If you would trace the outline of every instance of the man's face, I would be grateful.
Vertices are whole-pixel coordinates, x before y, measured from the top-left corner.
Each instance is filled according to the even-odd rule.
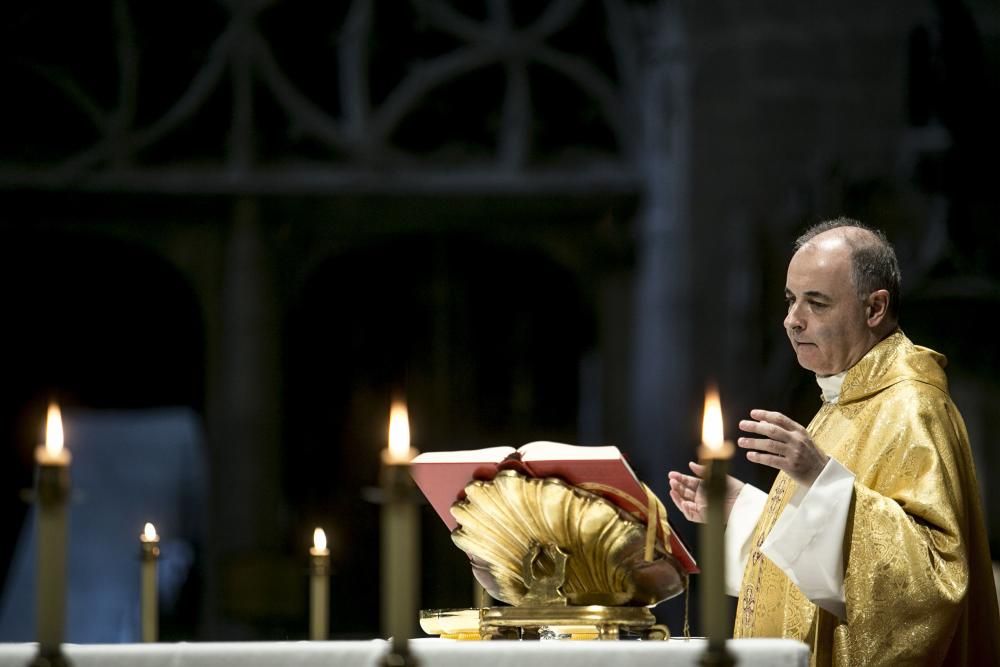
[[[788,267],[785,292],[788,310],[784,325],[800,365],[822,376],[837,374],[851,367],[873,346],[873,334],[866,322],[866,307],[859,298],[851,277],[850,248],[841,236],[827,232],[817,236],[794,255]]]

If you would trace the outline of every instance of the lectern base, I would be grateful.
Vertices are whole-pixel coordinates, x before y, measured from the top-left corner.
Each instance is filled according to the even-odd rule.
[[[616,640],[622,632],[629,632],[645,639],[658,640],[669,639],[670,633],[666,626],[657,624],[655,617],[647,607],[622,607],[595,605],[584,606],[508,606],[461,609],[421,610],[420,625],[425,632],[447,638],[464,639],[580,639]]]

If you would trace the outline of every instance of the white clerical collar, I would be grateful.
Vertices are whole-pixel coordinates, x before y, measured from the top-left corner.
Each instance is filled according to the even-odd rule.
[[[834,404],[838,402],[841,389],[847,370],[838,374],[822,377],[817,374],[816,380],[821,389],[823,402]]]

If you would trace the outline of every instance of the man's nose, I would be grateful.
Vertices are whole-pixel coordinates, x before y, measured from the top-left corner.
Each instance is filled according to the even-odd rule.
[[[784,325],[786,329],[802,330],[803,326],[803,320],[799,315],[798,304],[792,304],[789,308],[786,316],[784,320]]]

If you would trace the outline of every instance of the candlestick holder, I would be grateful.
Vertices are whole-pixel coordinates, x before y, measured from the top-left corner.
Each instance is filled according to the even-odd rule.
[[[699,665],[703,667],[733,667],[735,664],[735,659],[731,653],[729,653],[723,641],[721,646],[713,648],[711,644],[702,655],[699,661]]]
[[[33,659],[28,663],[28,667],[72,667],[72,663],[59,647],[54,653],[48,653],[44,652],[40,649]]]
[[[38,506],[38,563],[37,586],[36,629],[38,640],[38,652],[30,663],[31,667],[61,667],[71,665],[61,648],[64,633],[66,613],[66,532],[67,504],[70,494],[70,473],[67,454],[66,461],[56,463],[40,462],[37,468],[36,495]]]
[[[379,663],[381,667],[415,667],[419,665],[419,662],[415,656],[410,650],[407,638],[400,638],[392,637],[389,642],[389,650],[383,655],[382,659]]]

